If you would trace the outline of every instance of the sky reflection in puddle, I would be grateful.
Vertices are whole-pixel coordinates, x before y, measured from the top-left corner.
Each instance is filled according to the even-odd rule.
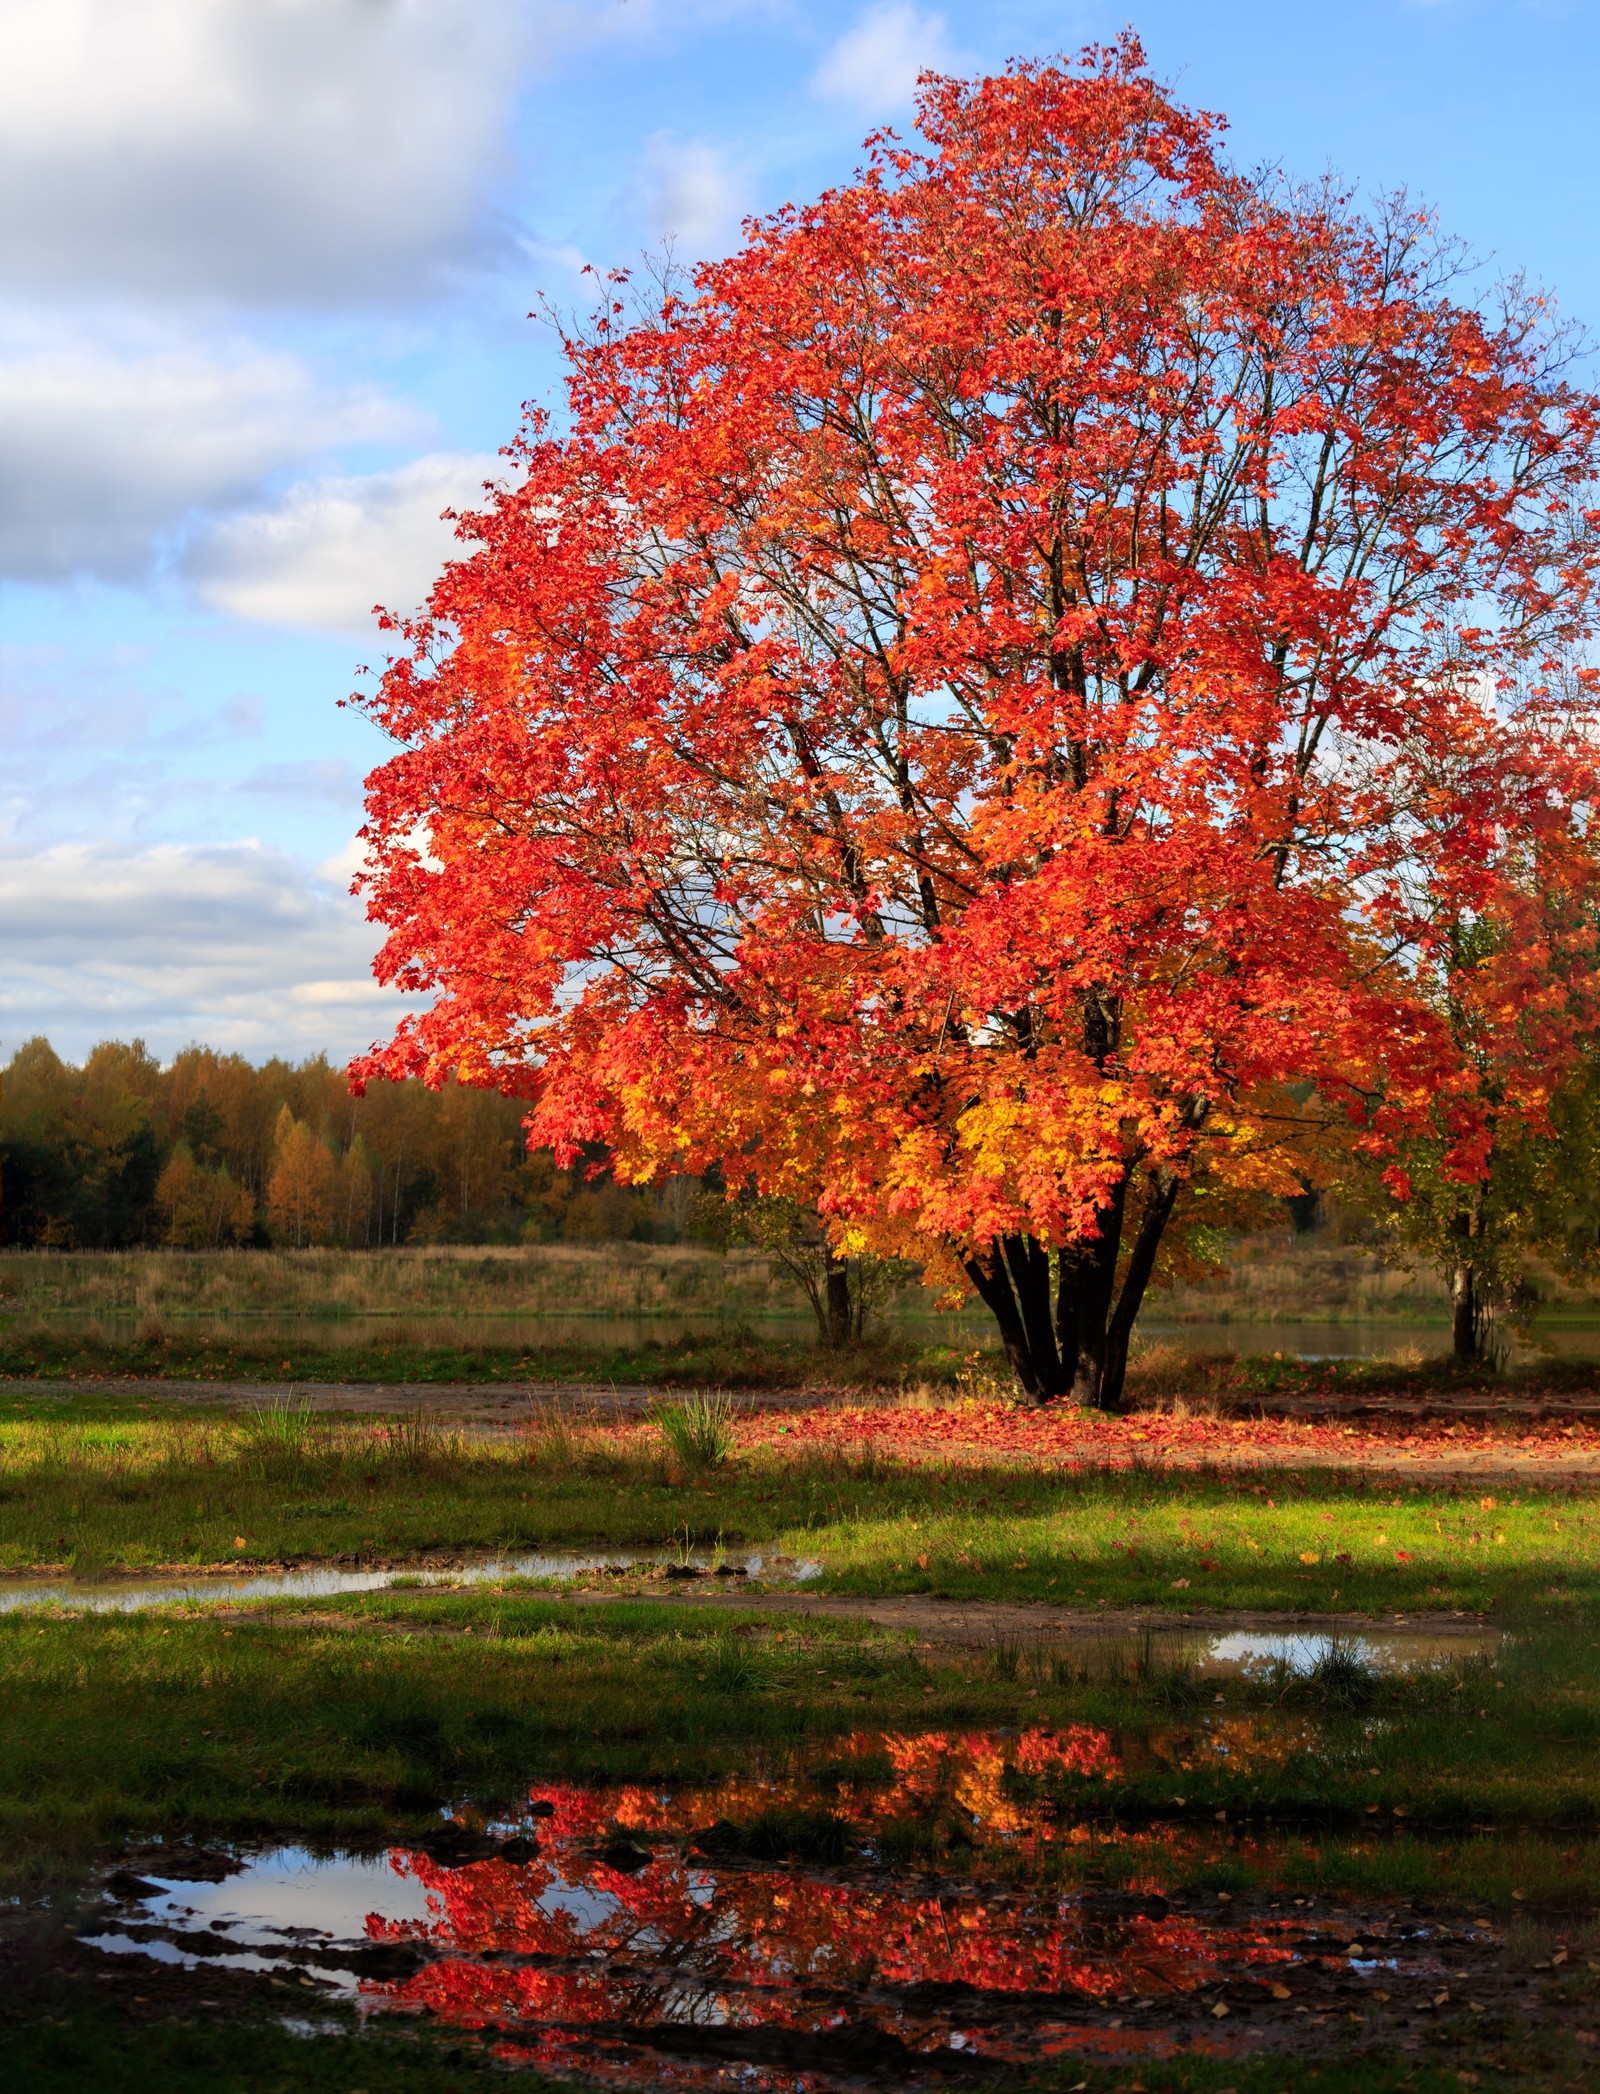
[[[1263,1673],[1281,1665],[1302,1676],[1327,1663],[1338,1651],[1365,1668],[1386,1673],[1413,1671],[1459,1661],[1468,1655],[1493,1655],[1503,1641],[1499,1630],[1469,1629],[1442,1634],[1404,1628],[1381,1628],[1327,1631],[1299,1628],[1283,1631],[1253,1629],[1206,1634],[1194,1639],[1196,1661],[1203,1670],[1244,1674]],[[1174,1641],[1187,1654],[1188,1639],[1182,1632]]]
[[[319,1599],[404,1586],[473,1585],[514,1578],[569,1579],[593,1571],[679,1566],[684,1560],[679,1552],[642,1547],[626,1551],[518,1552],[439,1569],[408,1567],[364,1570],[327,1566],[210,1576],[129,1578],[92,1582],[67,1579],[0,1578],[0,1614],[25,1606],[60,1605],[91,1612],[130,1612],[161,1604],[218,1605],[278,1598]],[[722,1564],[742,1570],[746,1577],[801,1584],[820,1576],[821,1563],[740,1551],[719,1559],[697,1554],[688,1561],[708,1577]]]
[[[801,1775],[735,1778],[713,1788],[537,1786],[525,1816],[486,1828],[448,1825],[421,1850],[319,1860],[293,1847],[255,1856],[222,1881],[181,1881],[145,1849],[112,1887],[117,1909],[89,1946],[308,1978],[374,2013],[423,2013],[477,2036],[505,2057],[616,2086],[784,2090],[916,2086],[1080,2052],[1154,2056],[1186,2044],[1225,2053],[1252,2047],[1270,2017],[1304,2038],[1323,1991],[1366,1981],[1433,1983],[1440,1966],[1437,1933],[1369,1917],[1352,1923],[1178,1890],[1208,1859],[1269,1859],[1266,1846],[1193,1824],[1110,1826],[1085,1819],[1080,1805],[1125,1770],[1117,1740],[1103,1730],[1075,1725],[1005,1734],[855,1735]],[[1092,1848],[1118,1890],[1048,1887],[1048,1871],[996,1867],[996,1849],[1038,1864],[1051,1849]],[[1187,1736],[1203,1752],[1209,1732],[1198,1722]],[[1300,1749],[1298,1724],[1273,1749]],[[1184,1757],[1175,1726],[1171,1764]]]

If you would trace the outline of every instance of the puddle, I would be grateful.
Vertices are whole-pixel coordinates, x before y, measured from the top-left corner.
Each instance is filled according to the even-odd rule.
[[[684,1558],[679,1552],[642,1549],[621,1552],[511,1553],[439,1569],[410,1567],[365,1570],[325,1566],[231,1574],[97,1580],[0,1578],[0,1613],[41,1605],[61,1605],[92,1612],[125,1612],[176,1602],[192,1605],[219,1605],[278,1598],[321,1599],[343,1594],[386,1590],[396,1586],[443,1587],[489,1583],[510,1579],[566,1580],[595,1572],[691,1570],[709,1580],[760,1579],[802,1584],[821,1576],[821,1562],[752,1553]]]
[[[1470,1983],[1474,2000],[1494,1998],[1498,1942],[1487,1929],[1306,1904],[1265,1890],[1232,1898],[1190,1888],[1211,1864],[1271,1862],[1268,1846],[1208,1824],[1107,1825],[1084,1817],[1083,1800],[1124,1768],[1117,1738],[1080,1725],[1002,1734],[857,1735],[801,1775],[738,1778],[715,1787],[537,1785],[523,1815],[486,1826],[448,1819],[423,1847],[325,1858],[288,1846],[198,1871],[161,1847],[135,1850],[109,1887],[105,1926],[80,1938],[125,1968],[128,1957],[298,1985],[372,2015],[426,2015],[484,2044],[499,2058],[613,2087],[742,2088],[772,2094],[948,2084],[1078,2055],[1153,2058],[1190,2048],[1230,2057],[1263,2046],[1310,2051],[1330,2015],[1369,2024],[1430,2010],[1439,1990]],[[1117,1888],[1047,1887],[1057,1857],[1074,1877],[1097,1871]]]
[[[1201,1676],[1260,1676],[1281,1668],[1303,1677],[1343,1660],[1368,1671],[1389,1674],[1422,1671],[1457,1663],[1466,1656],[1495,1656],[1504,1641],[1500,1630],[1472,1628],[1442,1633],[1400,1628],[1325,1631],[1300,1628],[1287,1631],[1243,1630],[1192,1635],[1183,1631],[1162,1640],[1158,1648],[1192,1665]]]

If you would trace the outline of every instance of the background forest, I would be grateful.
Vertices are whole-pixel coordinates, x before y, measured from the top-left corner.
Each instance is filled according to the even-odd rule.
[[[42,1037],[22,1045],[0,1076],[0,1244],[85,1249],[167,1245],[195,1250],[254,1244],[372,1246],[406,1243],[642,1240],[676,1243],[688,1232],[696,1183],[678,1179],[646,1193],[612,1184],[597,1150],[588,1171],[558,1172],[548,1152],[526,1152],[517,1100],[451,1083],[436,1092],[415,1081],[374,1083],[358,1098],[343,1071],[321,1057],[254,1065],[239,1055],[191,1046],[164,1068],[140,1041],[100,1043],[80,1067],[64,1062]]]

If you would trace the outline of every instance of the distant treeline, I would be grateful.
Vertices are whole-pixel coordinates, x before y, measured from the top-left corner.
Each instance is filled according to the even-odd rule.
[[[404,1243],[622,1239],[678,1241],[687,1233],[696,1184],[682,1179],[645,1194],[609,1182],[599,1152],[575,1173],[558,1171],[550,1154],[525,1148],[517,1101],[452,1083],[435,1092],[415,1081],[375,1084],[357,1098],[343,1072],[321,1056],[296,1064],[275,1058],[257,1067],[241,1056],[192,1046],[163,1068],[140,1041],[101,1043],[80,1067],[64,1062],[42,1037],[21,1047],[0,1076],[0,1244],[40,1248],[221,1247],[256,1244],[375,1246]]]

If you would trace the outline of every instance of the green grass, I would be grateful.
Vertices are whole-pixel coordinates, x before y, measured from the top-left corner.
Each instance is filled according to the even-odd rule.
[[[137,2020],[83,1999],[77,1988],[42,1986],[27,2004],[38,2008],[23,2025],[0,2022],[0,2078],[33,2094],[80,2094],[88,2087],[114,2087],[121,2094],[372,2094],[461,2094],[465,2087],[506,2083],[488,2059],[426,2032],[398,2032],[375,2026],[306,2039],[257,2013],[234,2014],[224,2026],[167,2025],[143,2015]],[[1430,2046],[1444,2055],[1425,2061],[1358,2048],[1316,2060],[1186,2058],[1107,2065],[1076,2060],[1033,2076],[961,2081],[974,2094],[1025,2087],[1046,2094],[1082,2087],[1090,2094],[1124,2094],[1136,2079],[1152,2094],[1282,2094],[1289,2085],[1308,2094],[1459,2094],[1479,2082],[1460,2073],[1488,2065],[1481,2082],[1505,2094],[1585,2094],[1600,2084],[1600,2071],[1561,2032],[1530,2030],[1486,2060],[1481,2033],[1446,2024]],[[512,2083],[523,2094],[583,2094],[577,2084],[519,2071]]]
[[[46,1977],[0,2012],[0,2083],[35,2094],[82,2094],[86,2088],[114,2088],[118,2094],[351,2094],[351,2089],[382,2089],[384,2094],[460,2094],[464,2085],[494,2086],[500,2079],[487,2058],[466,2052],[449,2036],[425,2031],[356,2030],[348,2016],[333,2017],[332,2031],[308,2040],[257,2009],[232,2011],[221,2027],[200,2021],[174,2025],[147,2012],[116,2011],[84,1998],[85,1987]],[[524,2072],[515,2081],[520,2094],[556,2094],[558,2083]],[[572,2083],[562,2082],[559,2094],[574,2094]]]
[[[822,1558],[827,1590],[1055,1600],[1083,1607],[1135,1604],[1183,1612],[1245,1607],[1316,1612],[1569,1606],[1600,1590],[1600,1500],[1554,1488],[1427,1487],[1358,1472],[1082,1471],[978,1463],[893,1463],[873,1451],[778,1447],[681,1478],[657,1436],[529,1412],[527,1432],[476,1442],[429,1418],[334,1422],[283,1406],[256,1414],[107,1415],[37,1403],[0,1420],[0,1570],[271,1563],[355,1556],[393,1560],[431,1551],[723,1543]]]
[[[1311,1895],[1528,1916],[1529,1937],[1586,1938],[1600,1883],[1600,1607],[1587,1600],[1518,1621],[1497,1663],[1471,1656],[1419,1678],[1376,1677],[1338,1661],[1310,1678],[1210,1681],[1132,1637],[1093,1647],[939,1650],[860,1624],[619,1600],[582,1605],[515,1584],[504,1589],[405,1590],[215,1615],[167,1609],[118,1618],[22,1610],[0,1619],[0,1903],[32,1915],[67,1914],[96,1861],[131,1836],[370,1846],[419,1836],[445,1801],[492,1814],[514,1808],[539,1781],[572,1778],[709,1784],[765,1770],[778,1785],[726,1841],[757,1859],[847,1860],[863,1835],[842,1830],[828,1809],[839,1754],[879,1799],[871,1849],[890,1864],[1056,1885],[1162,1886],[1180,1895]],[[479,2053],[384,2030],[296,2039],[235,2003],[221,2028],[157,1974],[100,2006],[85,1978],[40,1967],[21,1985],[0,1941],[0,2082],[35,2087],[326,2089],[332,2094],[458,2094]],[[1278,2094],[1288,2083],[1343,2094],[1459,2087],[1451,2058],[1511,2089],[1591,2086],[1569,2033],[1456,2027],[1442,2019],[1426,2033],[1429,2060],[1355,2050],[1304,2061],[1178,2059],[1134,2068],[1151,2094]],[[1079,1830],[1041,1849],[964,1817],[904,1810],[890,1768],[860,1757],[863,1733],[1015,1733],[1035,1726],[1104,1736],[1116,1754],[1114,1772],[1008,1774],[996,1800]],[[1032,2084],[1126,2094],[1130,2068],[1075,2063]],[[119,2045],[137,2056],[139,2078],[116,2068]]]
[[[1489,1610],[1508,1635],[1497,1659],[1468,1654],[1413,1679],[1372,1675],[1340,1654],[1307,1679],[1202,1680],[1176,1649],[1126,1636],[1052,1648],[997,1634],[985,1649],[939,1649],[864,1623],[628,1596],[578,1603],[530,1586],[400,1590],[221,1613],[173,1608],[115,1617],[26,1608],[0,1617],[0,2082],[63,2094],[83,2086],[454,2094],[496,2068],[395,2028],[301,2039],[234,2001],[220,2027],[156,1978],[106,2004],[47,1939],[99,1862],[130,1837],[401,1844],[434,1822],[441,1802],[503,1811],[544,1778],[717,1782],[762,1768],[785,1787],[728,1839],[752,1856],[831,1858],[830,1767],[861,1734],[1080,1728],[1110,1741],[1113,1773],[1006,1775],[1003,1800],[1081,1829],[1042,1848],[948,1815],[901,1810],[884,1757],[873,1851],[903,1867],[1118,1888],[1158,1875],[1176,1891],[1335,1896],[1494,1912],[1505,1925],[1585,1937],[1600,1889],[1600,1501],[1551,1487],[1438,1488],[1351,1471],[1062,1471],[1001,1462],[896,1463],[874,1449],[782,1444],[689,1474],[649,1425],[623,1431],[547,1409],[504,1437],[476,1442],[439,1418],[327,1419],[286,1396],[241,1414],[106,1395],[59,1405],[19,1398],[0,1408],[0,1566],[97,1569],[560,1545],[741,1544],[823,1558],[834,1591],[1063,1601],[1082,1609]],[[1421,2052],[1052,2066],[1038,2088],[1236,2094],[1440,2094],[1477,2083],[1516,2091],[1600,2087],[1568,2030],[1498,2032],[1439,2018]]]
[[[424,1823],[446,1798],[503,1807],[535,1776],[707,1779],[752,1763],[791,1764],[847,1732],[1081,1724],[1114,1740],[1119,1770],[1067,1781],[1062,1805],[1106,1824],[1175,1820],[1225,1847],[1240,1827],[1273,1825],[1294,1839],[1250,1868],[1320,1870],[1320,1842],[1332,1841],[1341,1879],[1437,1885],[1444,1875],[1503,1899],[1515,1888],[1564,1903],[1600,1890],[1600,1610],[1575,1623],[1531,1623],[1496,1665],[1475,1656],[1417,1678],[1373,1678],[1352,1698],[1347,1681],[1205,1680],[1175,1693],[1172,1670],[1139,1666],[1136,1651],[939,1651],[855,1623],[693,1610],[628,1599],[576,1609],[546,1594],[515,1588],[352,1595],[305,1610],[285,1601],[242,1617],[171,1610],[84,1618],[23,1609],[0,1619],[0,1845],[14,1870],[152,1828],[369,1840]]]

